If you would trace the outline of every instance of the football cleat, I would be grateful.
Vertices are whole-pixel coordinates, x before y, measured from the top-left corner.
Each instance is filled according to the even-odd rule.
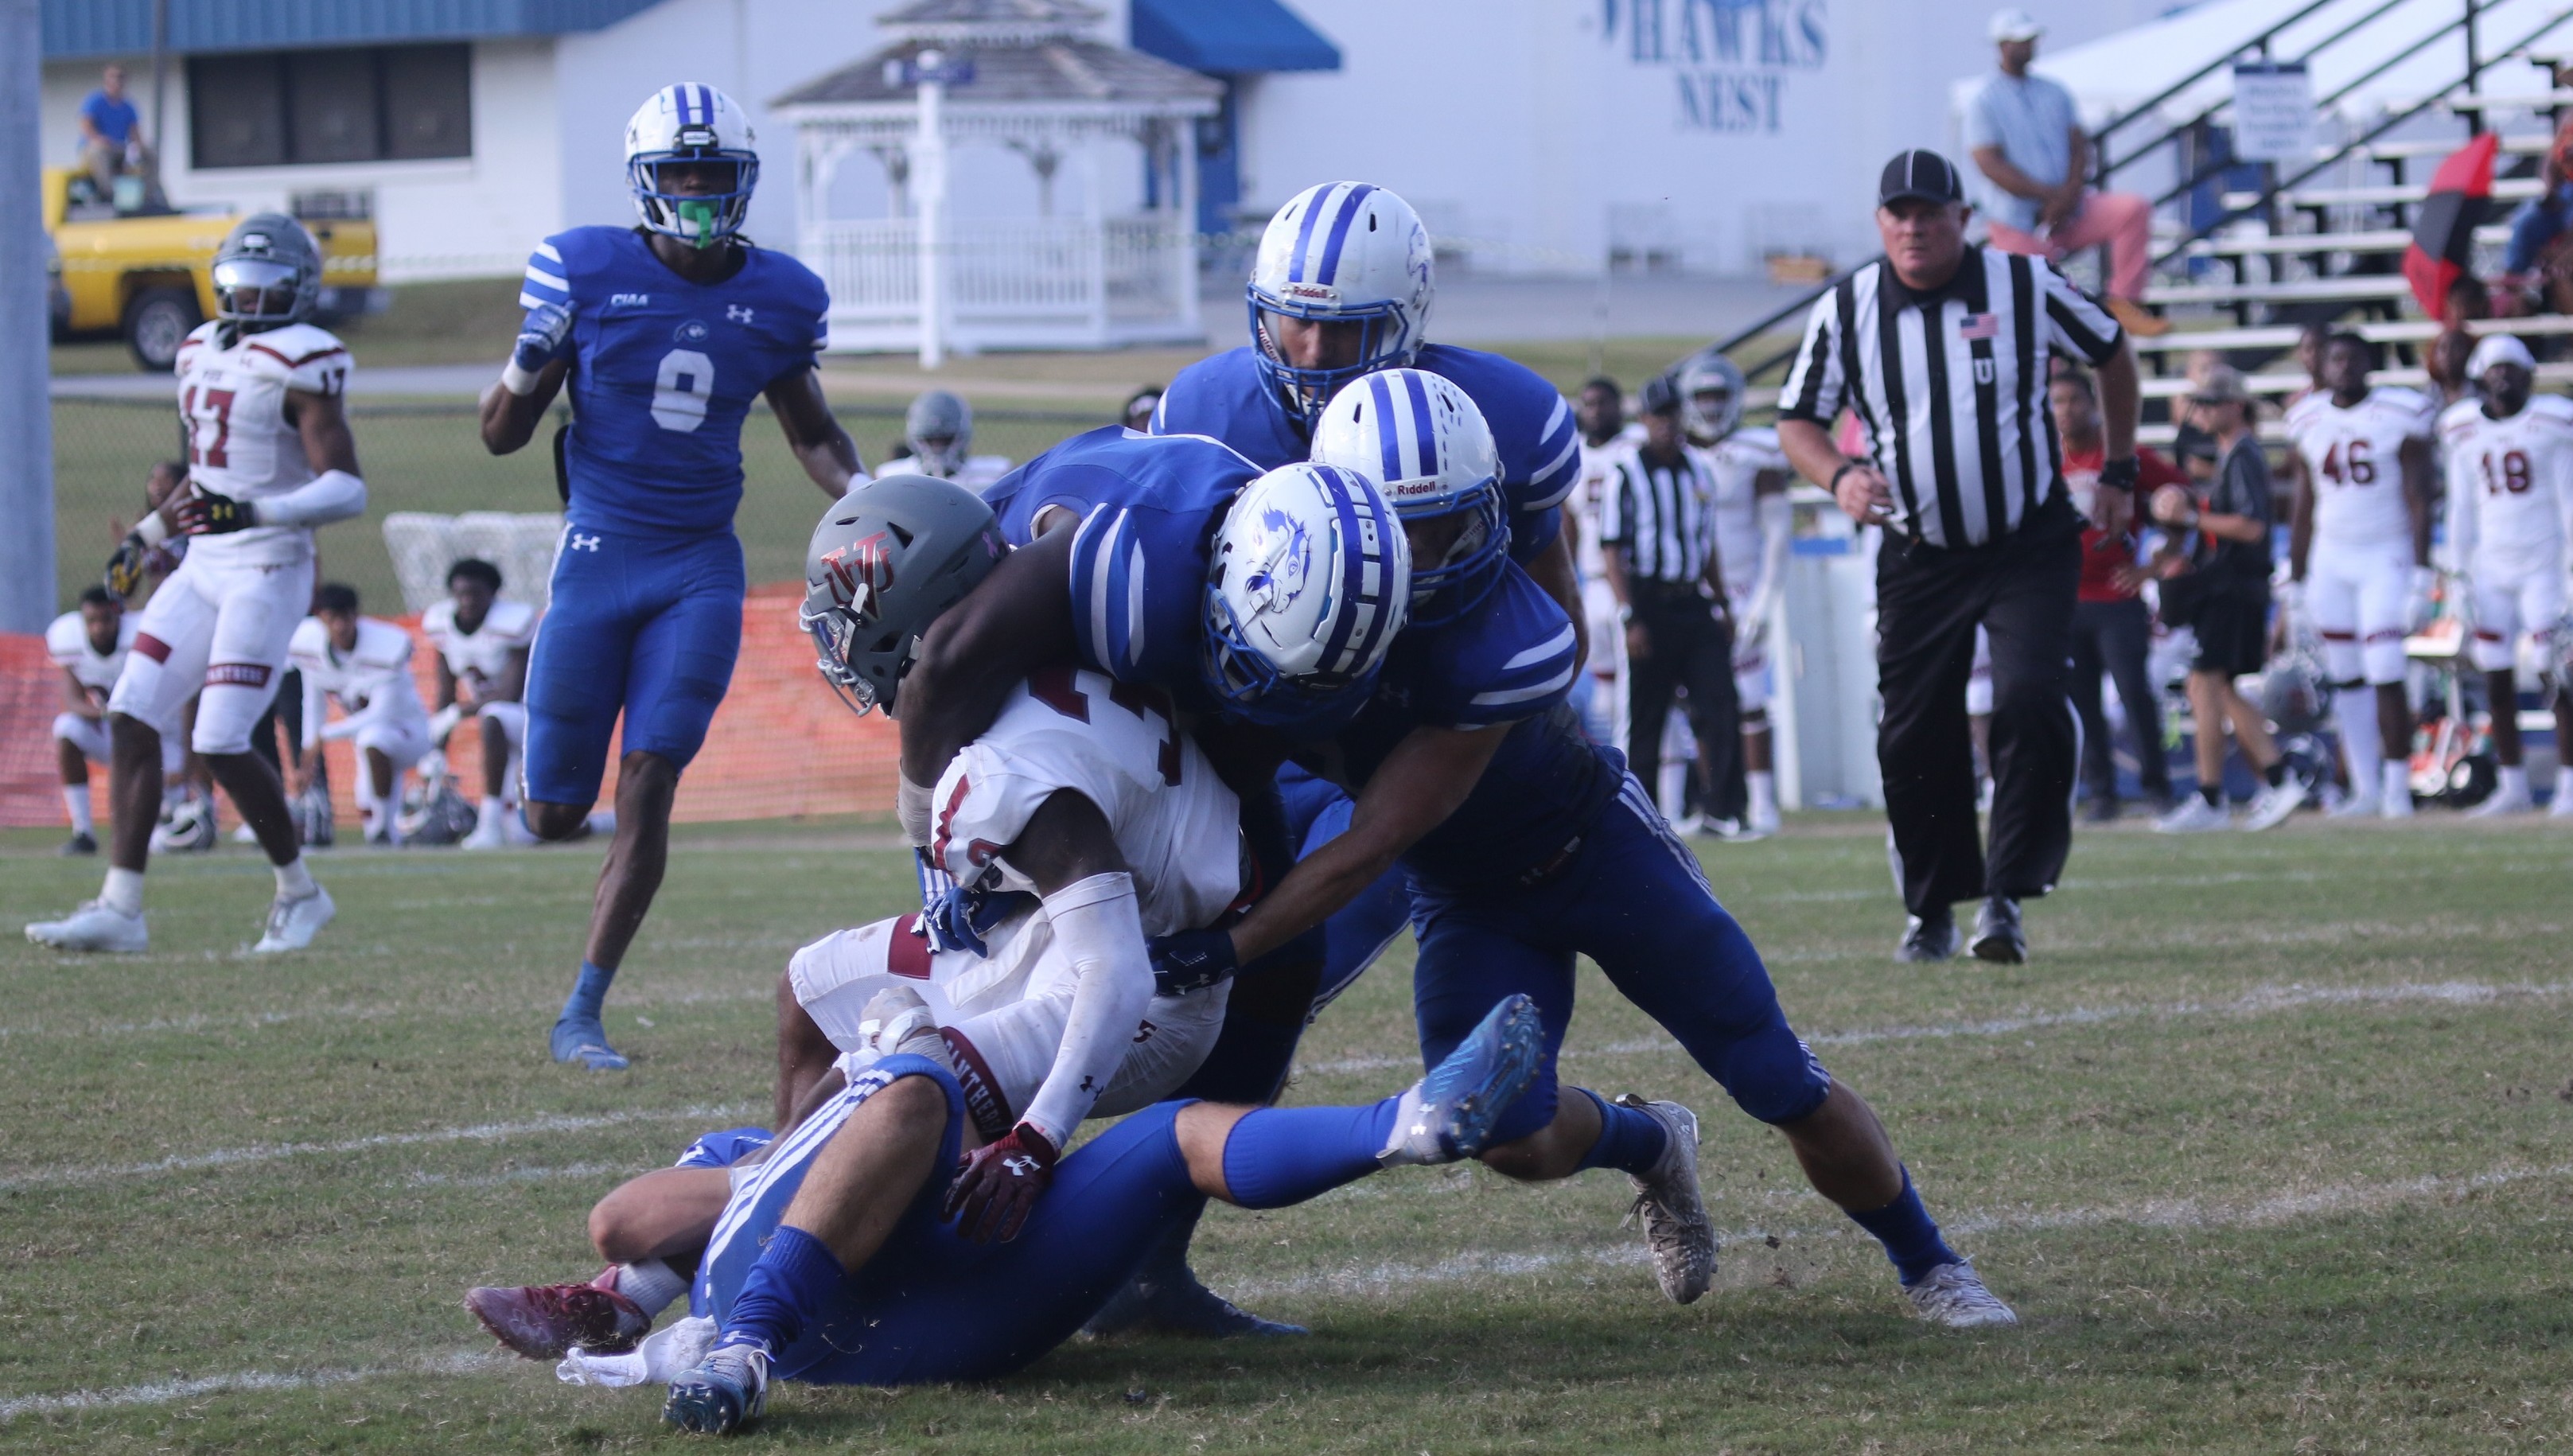
[[[1674,1101],[1647,1101],[1630,1093],[1617,1097],[1617,1105],[1645,1112],[1663,1125],[1667,1140],[1662,1154],[1648,1174],[1629,1175],[1637,1195],[1628,1219],[1641,1218],[1661,1289],[1673,1302],[1685,1305],[1700,1297],[1710,1286],[1717,1267],[1718,1243],[1705,1207],[1698,1176],[1698,1122],[1692,1110]]]
[[[2325,809],[2325,817],[2336,820],[2376,818],[2380,815],[2381,802],[2376,794],[2351,791],[2344,794]]]
[[[653,1318],[630,1298],[610,1288],[590,1283],[508,1287],[474,1287],[465,1294],[464,1306],[502,1346],[528,1360],[560,1361],[574,1346],[591,1353],[610,1354],[630,1351],[649,1332]]]
[[[612,1072],[629,1070],[630,1061],[609,1046],[601,1021],[592,1018],[583,1020],[558,1019],[550,1034],[550,1051],[555,1062],[567,1064],[576,1062],[592,1072]]]
[[[1899,963],[1924,964],[1943,962],[1953,957],[1959,948],[1960,936],[1952,914],[1943,914],[1934,918],[1908,917],[1907,930],[1894,956]]]
[[[2291,772],[2276,786],[2263,788],[2251,803],[2242,826],[2246,832],[2259,832],[2276,826],[2284,821],[2305,802],[2307,795],[2306,785]]]
[[[81,905],[62,921],[31,923],[24,928],[28,941],[62,950],[127,953],[141,953],[149,950],[148,929],[140,912],[128,915],[94,899]]]
[[[1442,1062],[1400,1095],[1391,1136],[1376,1158],[1381,1166],[1444,1164],[1473,1157],[1481,1152],[1495,1122],[1531,1081],[1543,1053],[1543,1028],[1533,1001],[1522,993],[1502,1000]]]
[[[2156,833],[2177,834],[2223,831],[2232,827],[2229,811],[2221,806],[2208,804],[2202,795],[2192,792],[2183,798],[2179,804],[2156,821],[2153,827]]]
[[[1968,1260],[1938,1265],[1918,1281],[1902,1287],[1921,1318],[1947,1328],[1960,1329],[2017,1325],[2020,1321],[2010,1306],[1989,1290]]]
[[[460,841],[460,848],[471,851],[496,850],[507,846],[501,819],[495,818],[485,823],[479,824]]]
[[[2012,965],[2022,964],[2027,960],[2028,944],[2021,907],[2017,899],[2005,896],[1989,896],[1979,911],[1977,932],[1970,949],[1977,959],[1990,963]]]
[[[318,932],[336,917],[336,907],[327,891],[317,885],[311,895],[292,900],[280,897],[273,902],[263,938],[252,947],[253,954],[276,954],[308,948]]]
[[[1128,1334],[1167,1334],[1222,1339],[1242,1335],[1288,1336],[1307,1334],[1305,1327],[1265,1318],[1242,1309],[1203,1285],[1183,1261],[1167,1274],[1146,1270],[1124,1285],[1082,1328],[1095,1338]]]
[[[60,848],[58,852],[63,857],[83,857],[96,855],[99,847],[95,836],[85,831],[72,835]]]
[[[768,1379],[769,1354],[762,1346],[746,1343],[717,1346],[694,1367],[672,1380],[662,1414],[664,1422],[679,1429],[706,1434],[730,1434],[756,1421],[764,1411]]]

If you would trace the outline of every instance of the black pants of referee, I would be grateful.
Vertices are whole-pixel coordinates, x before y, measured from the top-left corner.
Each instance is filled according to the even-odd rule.
[[[1732,672],[1732,635],[1716,604],[1688,585],[1637,580],[1631,582],[1630,601],[1649,650],[1643,657],[1630,656],[1626,668],[1628,723],[1626,748],[1629,768],[1648,794],[1658,793],[1664,726],[1677,691],[1685,690],[1684,709],[1698,747],[1699,803],[1712,818],[1740,820],[1746,812],[1747,796],[1741,762],[1739,699]]]
[[[1880,690],[1883,704],[1879,751],[1899,878],[1908,910],[1929,917],[1988,894],[2024,899],[2042,896],[2057,883],[2068,856],[2080,734],[2067,691],[2080,563],[2080,518],[2060,495],[2008,536],[1981,546],[1947,550],[1889,534],[1878,561]],[[1994,695],[1989,747],[1995,787],[1987,854],[1979,832],[1974,752],[1965,699],[1978,624],[1989,631]]]

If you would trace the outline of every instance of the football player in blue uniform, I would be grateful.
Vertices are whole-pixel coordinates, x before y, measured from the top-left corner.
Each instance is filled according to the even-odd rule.
[[[830,412],[814,362],[825,337],[826,291],[809,268],[738,236],[759,172],[752,131],[735,103],[713,87],[686,82],[657,91],[628,123],[625,157],[640,228],[580,227],[536,247],[519,297],[528,314],[502,378],[481,397],[480,436],[494,454],[525,446],[559,390],[569,389],[575,421],[556,441],[567,523],[526,678],[525,802],[529,828],[548,841],[581,834],[604,776],[608,747],[623,717],[614,838],[596,893],[582,967],[549,1039],[554,1060],[609,1072],[628,1066],[604,1035],[600,1004],[663,876],[672,796],[725,692],[738,653],[746,578],[732,522],[744,486],[739,436],[753,401],[765,396],[809,477],[833,498],[863,473],[857,450]]]

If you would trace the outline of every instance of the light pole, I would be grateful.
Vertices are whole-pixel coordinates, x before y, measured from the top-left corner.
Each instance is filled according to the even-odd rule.
[[[19,201],[0,207],[0,317],[11,323],[0,335],[0,517],[10,524],[0,535],[0,631],[41,633],[56,610],[54,491],[49,399],[47,243],[40,209],[42,152],[40,126],[41,42],[39,0],[0,0],[0,198]]]

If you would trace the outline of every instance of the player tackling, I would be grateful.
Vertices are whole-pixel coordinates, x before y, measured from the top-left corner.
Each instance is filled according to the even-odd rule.
[[[524,796],[528,827],[543,840],[563,840],[583,832],[606,770],[607,749],[623,718],[614,837],[597,887],[582,966],[549,1038],[552,1058],[596,1071],[625,1070],[600,1021],[603,998],[661,882],[676,782],[700,747],[738,656],[746,576],[732,521],[744,487],[740,434],[753,401],[765,396],[807,475],[835,499],[864,471],[855,447],[830,412],[814,362],[825,338],[826,292],[816,275],[789,256],[756,247],[740,235],[760,169],[751,127],[733,100],[710,86],[686,82],[656,91],[628,122],[624,152],[639,228],[577,227],[537,245],[519,299],[528,311],[507,368],[481,398],[480,438],[495,455],[525,446],[557,394],[568,387],[575,418],[559,449],[567,514],[545,616],[531,650],[525,690]]]
[[[280,214],[258,214],[235,226],[211,266],[219,318],[192,333],[177,358],[178,398],[188,449],[188,485],[142,521],[107,566],[107,586],[122,597],[140,586],[149,552],[172,534],[200,537],[147,604],[108,703],[111,746],[112,863],[100,895],[62,920],[27,925],[29,940],[67,950],[141,952],[150,947],[141,897],[156,809],[162,796],[162,740],[179,731],[188,699],[200,695],[192,741],[256,835],[275,871],[276,894],[256,953],[302,950],[336,913],[332,900],[310,875],[278,772],[250,746],[251,731],[269,707],[314,591],[314,527],[362,513],[368,498],[342,402],[352,363],[340,340],[308,323],[323,281],[321,251],[299,223]]]

